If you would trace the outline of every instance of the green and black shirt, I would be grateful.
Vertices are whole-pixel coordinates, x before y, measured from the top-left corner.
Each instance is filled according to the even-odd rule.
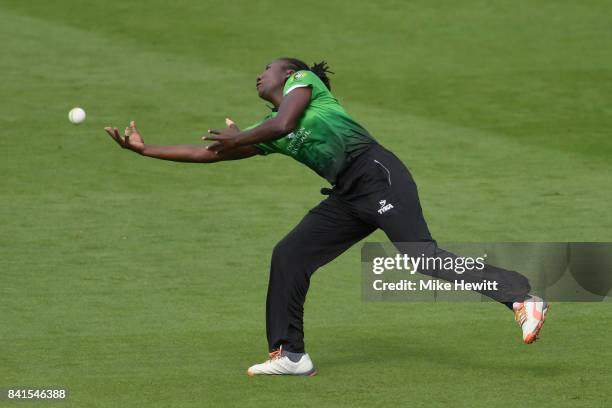
[[[253,145],[264,155],[272,153],[280,153],[291,157],[304,164],[329,181],[332,185],[336,183],[336,178],[350,160],[376,142],[366,129],[361,126],[350,117],[316,74],[310,71],[303,70],[295,73],[286,81],[283,91],[283,97],[294,89],[301,87],[312,87],[312,93],[310,102],[294,131],[278,139]],[[275,116],[277,112],[272,112],[261,121],[251,126],[247,130],[256,126]]]

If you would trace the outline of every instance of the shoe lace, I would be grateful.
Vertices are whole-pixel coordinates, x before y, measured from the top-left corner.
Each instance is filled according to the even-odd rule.
[[[275,360],[280,358],[282,355],[282,346],[279,347],[279,348],[269,353],[269,361]]]
[[[522,328],[522,326],[525,322],[527,320],[527,316],[526,309],[524,303],[523,303],[514,311],[516,323],[517,322]]]

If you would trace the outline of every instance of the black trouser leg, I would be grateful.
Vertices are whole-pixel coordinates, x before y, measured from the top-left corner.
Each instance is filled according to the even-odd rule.
[[[371,182],[375,187],[371,187],[368,195],[358,200],[359,210],[362,218],[384,230],[390,240],[396,243],[399,251],[415,257],[423,255],[427,257],[455,258],[458,256],[439,248],[431,236],[424,218],[420,204],[416,185],[409,171],[397,157],[385,149],[380,148],[369,152],[368,163],[364,166],[369,168],[368,174],[374,175]],[[497,281],[499,287],[497,291],[483,290],[478,292],[502,303],[506,303],[525,299],[530,291],[529,281],[521,274],[486,264],[484,270],[473,270],[458,274],[451,270],[440,269],[436,270],[424,270],[419,272],[453,282],[457,280],[473,283],[487,281]],[[401,245],[402,241],[422,244]]]
[[[335,198],[329,197],[311,210],[294,229],[277,244],[273,251],[269,281],[266,310],[267,335],[270,352],[282,345],[284,349],[294,352],[304,352],[303,329],[303,308],[311,277],[315,270],[337,257],[351,246],[371,233],[375,228],[365,223],[349,213],[346,208]]]

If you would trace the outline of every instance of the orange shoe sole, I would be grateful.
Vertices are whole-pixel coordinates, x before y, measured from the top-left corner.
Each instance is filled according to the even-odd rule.
[[[546,319],[548,311],[550,307],[550,305],[546,305],[548,306],[543,310],[543,314],[542,319],[539,323],[534,332],[530,334],[524,339],[524,343],[526,344],[530,344],[536,341],[538,337],[540,331]]]

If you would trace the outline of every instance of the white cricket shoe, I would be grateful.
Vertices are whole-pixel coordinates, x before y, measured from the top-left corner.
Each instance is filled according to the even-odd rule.
[[[308,354],[304,354],[298,362],[293,362],[286,356],[282,356],[282,347],[269,354],[270,358],[264,363],[253,365],[247,371],[248,376],[263,375],[285,375],[308,376],[313,376],[317,374],[317,372]]]
[[[525,344],[532,344],[537,338],[541,328],[545,321],[547,312],[549,308],[548,302],[536,296],[531,295],[529,298],[522,302],[515,302],[513,306],[515,317],[515,319],[521,328],[523,333],[523,340]]]

